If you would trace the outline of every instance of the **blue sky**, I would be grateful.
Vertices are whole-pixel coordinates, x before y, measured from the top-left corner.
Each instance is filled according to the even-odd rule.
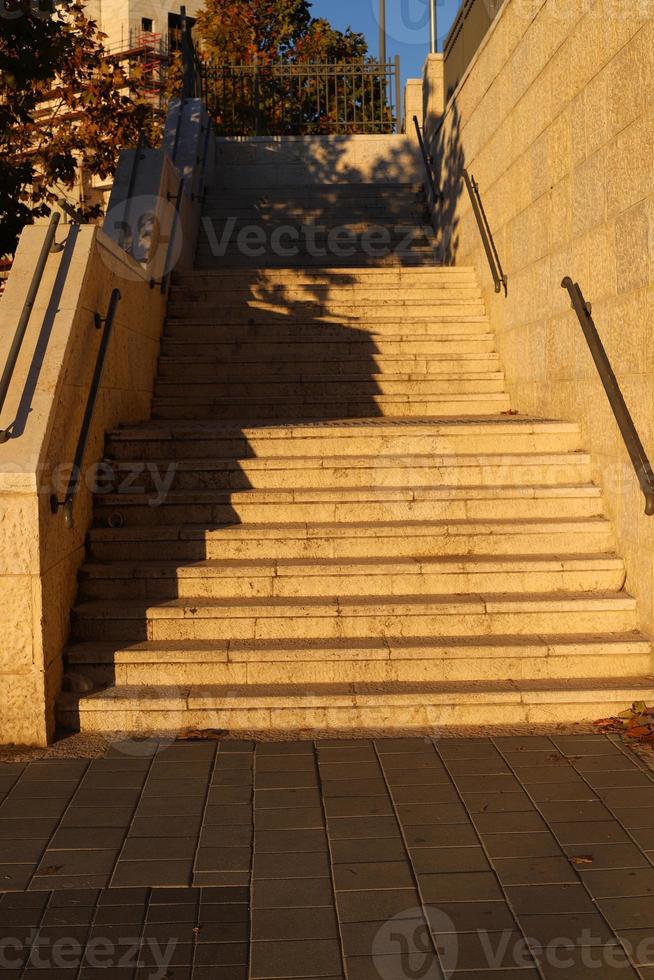
[[[418,76],[428,50],[429,37],[428,18],[428,0],[386,0],[387,38],[387,55],[400,54],[403,78]],[[312,0],[312,15],[326,17],[339,29],[343,30],[349,26],[354,30],[365,34],[372,54],[378,54],[378,22],[379,0]],[[437,0],[437,12],[439,43],[439,50],[460,5],[460,0]]]

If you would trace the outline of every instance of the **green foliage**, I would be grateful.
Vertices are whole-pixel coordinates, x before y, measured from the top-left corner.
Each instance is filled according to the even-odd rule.
[[[37,0],[12,0],[0,17],[0,255],[12,255],[21,229],[36,218],[49,215],[52,202],[61,195],[57,188],[72,188],[80,163],[87,173],[105,178],[113,173],[121,148],[134,142],[142,126],[151,123],[151,107],[138,99],[139,74],[128,79],[120,66],[105,56],[97,26],[85,16],[81,0],[51,0],[36,7]],[[86,218],[97,217],[98,208],[87,208]]]

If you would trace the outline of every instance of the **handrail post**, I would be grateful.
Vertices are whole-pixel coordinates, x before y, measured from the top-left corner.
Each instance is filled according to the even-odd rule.
[[[573,309],[577,316],[598,372],[645,498],[645,515],[654,517],[654,473],[630,412],[622,394],[620,387],[592,316],[590,304],[586,302],[580,286],[569,277],[565,277],[561,286],[569,292]]]
[[[96,313],[94,320],[96,328],[104,327],[103,333],[98,351],[96,362],[76,449],[72,470],[64,499],[60,502],[55,494],[51,494],[50,503],[52,513],[56,514],[60,508],[64,508],[65,523],[68,528],[74,528],[73,503],[81,482],[81,472],[92,419],[114,321],[116,309],[121,297],[120,289],[115,288],[111,294],[106,315],[102,317]]]
[[[49,254],[55,250],[54,241],[61,215],[55,212],[51,216],[48,228],[36,264],[24,303],[14,337],[0,381],[0,412],[3,409],[34,306]],[[6,443],[11,437],[9,428],[0,430],[0,444]]]

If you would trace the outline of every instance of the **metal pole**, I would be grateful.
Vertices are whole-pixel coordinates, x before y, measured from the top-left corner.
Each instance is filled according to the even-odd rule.
[[[437,19],[436,4],[436,0],[429,0],[429,12],[430,34],[430,53],[437,53],[438,49]]]
[[[386,64],[386,7],[385,0],[380,0],[379,23],[379,58],[380,64]]]

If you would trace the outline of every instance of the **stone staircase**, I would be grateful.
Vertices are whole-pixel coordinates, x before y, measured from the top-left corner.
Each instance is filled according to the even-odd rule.
[[[81,694],[69,689],[59,698],[59,722],[88,731],[163,731],[202,726],[258,734],[427,730],[450,726],[589,721],[654,692],[651,643],[638,629],[636,601],[624,591],[625,571],[575,424],[513,415],[473,269],[426,266],[420,244],[414,259],[333,265],[275,268],[267,256],[256,268],[227,257],[210,265],[201,245],[197,271],[176,277],[170,296],[151,421],[110,433],[105,454],[115,473],[110,491],[98,495],[66,660],[69,686],[79,691],[81,674],[94,689]],[[324,190],[294,206],[319,211]],[[367,201],[375,191],[356,189]]]

